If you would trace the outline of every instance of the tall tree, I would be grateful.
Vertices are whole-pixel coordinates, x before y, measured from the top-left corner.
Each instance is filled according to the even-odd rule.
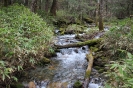
[[[12,4],[12,0],[4,0],[4,6],[7,6]]]
[[[23,1],[25,6],[28,6],[28,0],[25,0]]]
[[[31,7],[31,11],[35,13],[37,10],[37,0],[32,0]]]
[[[57,0],[53,0],[52,6],[50,10],[51,15],[56,16],[57,4]]]
[[[49,0],[46,0],[45,3],[45,11],[48,12],[49,4]]]
[[[103,1],[102,0],[98,0],[99,8],[98,12],[99,16],[99,31],[100,31],[104,30],[103,25],[103,21],[101,11],[102,7],[102,3]]]
[[[42,0],[39,0],[39,8],[41,11],[42,7]]]

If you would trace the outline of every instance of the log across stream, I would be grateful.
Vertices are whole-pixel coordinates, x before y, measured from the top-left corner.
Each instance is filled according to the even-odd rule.
[[[60,52],[55,53],[58,55],[55,57],[51,58],[52,62],[51,65],[46,66],[48,67],[38,67],[34,70],[29,71],[29,73],[27,73],[28,78],[23,78],[23,82],[22,83],[26,86],[27,86],[29,81],[34,81],[36,85],[36,88],[74,88],[73,86],[75,82],[79,81],[83,86],[85,82],[86,83],[87,87],[74,87],[77,88],[101,88],[103,87],[103,83],[104,79],[102,79],[102,77],[96,70],[92,68],[90,71],[91,71],[91,73],[87,78],[90,81],[86,82],[84,81],[86,80],[86,69],[91,69],[86,67],[88,67],[88,63],[86,55],[90,53],[88,46],[84,45],[85,46],[77,46],[72,48],[70,47],[61,47]],[[75,35],[65,35],[61,36],[58,36],[55,40],[55,45],[60,46],[62,46],[70,44],[75,44],[79,42],[79,41],[75,39]]]

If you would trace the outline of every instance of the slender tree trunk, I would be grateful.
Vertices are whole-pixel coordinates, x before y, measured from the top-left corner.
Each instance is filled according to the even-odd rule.
[[[50,10],[51,15],[56,16],[57,4],[57,0],[53,0],[52,6]]]
[[[97,6],[95,7],[97,7],[95,11],[95,24],[97,28],[98,25],[98,9],[99,7],[97,3]]]
[[[48,12],[49,4],[49,0],[46,0],[45,3],[45,11]]]
[[[39,8],[41,11],[42,7],[42,0],[39,0]]]
[[[4,0],[4,5],[5,7],[8,6],[8,0]]]
[[[4,0],[4,6],[7,7],[9,5],[13,4],[13,0]]]
[[[32,0],[31,7],[31,11],[35,13],[37,10],[37,0]]]
[[[104,30],[103,25],[103,21],[101,11],[101,2],[103,1],[99,2],[99,12],[98,10],[99,18],[99,31],[100,31]]]
[[[24,5],[27,6],[28,6],[28,0],[24,0]]]

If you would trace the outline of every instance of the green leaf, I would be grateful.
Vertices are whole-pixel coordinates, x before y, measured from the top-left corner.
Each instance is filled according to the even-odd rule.
[[[18,66],[18,71],[23,70],[22,66]]]
[[[119,66],[119,72],[121,75],[122,77],[123,75],[123,73],[122,66]]]
[[[17,82],[19,80],[14,76],[11,77]]]
[[[112,64],[111,68],[109,69],[113,69],[117,67],[119,65],[117,64]]]
[[[10,76],[7,74],[5,74],[7,78],[8,77],[10,80]]]
[[[128,58],[132,58],[133,55],[131,53],[127,52]]]
[[[133,82],[133,79],[129,79],[128,82]]]
[[[3,66],[5,66],[4,61],[0,61],[0,64]]]
[[[5,74],[2,75],[2,79],[4,82],[5,78]]]

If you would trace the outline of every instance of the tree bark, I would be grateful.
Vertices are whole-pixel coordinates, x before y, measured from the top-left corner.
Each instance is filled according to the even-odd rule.
[[[103,31],[104,30],[103,25],[103,21],[101,11],[101,3],[99,3],[99,13],[98,11],[99,15],[99,31]]]
[[[102,38],[98,38],[100,39],[87,40],[89,41],[75,43],[74,44],[60,45],[55,45],[55,47],[59,49],[64,48],[77,47],[85,46],[86,45],[93,46],[99,43],[100,41],[101,43]]]
[[[96,7],[97,7],[95,10],[95,24],[97,28],[98,26],[98,9],[99,7],[97,3]]]
[[[4,6],[7,7],[8,5],[8,0],[4,0]]]
[[[89,62],[88,61],[88,66],[86,71],[84,85],[83,84],[84,88],[88,88],[89,81],[92,68],[94,59],[91,51],[90,52],[90,53],[86,55]]]
[[[24,5],[27,6],[28,6],[28,0],[24,0]]]
[[[49,6],[49,0],[46,0],[45,3],[45,11],[48,12]]]
[[[35,13],[37,10],[37,0],[32,0],[31,7],[31,11]]]
[[[56,16],[57,4],[57,0],[53,0],[52,6],[50,10],[51,15]]]
[[[42,0],[39,0],[39,8],[41,11],[42,7]]]

